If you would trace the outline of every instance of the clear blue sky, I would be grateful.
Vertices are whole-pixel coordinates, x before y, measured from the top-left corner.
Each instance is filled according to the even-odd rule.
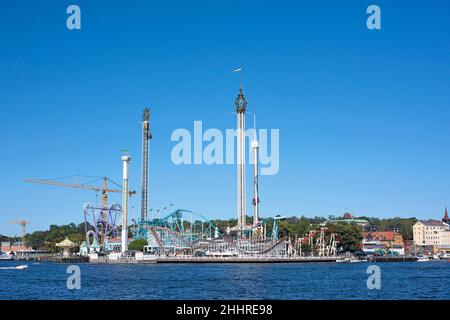
[[[151,147],[150,206],[156,208],[170,204],[199,212],[214,219],[236,217],[236,169],[232,166],[174,166],[170,159],[172,131],[177,128],[192,128],[194,120],[202,120],[206,128],[234,128],[233,102],[238,90],[238,80],[229,72],[240,65],[245,69],[244,81],[249,111],[258,113],[259,127],[280,129],[280,173],[275,176],[261,178],[261,216],[286,215],[341,215],[346,208],[356,215],[441,218],[446,204],[450,204],[450,36],[449,1],[230,1],[17,1],[0,3],[0,132],[1,162],[0,199],[0,234],[20,234],[19,226],[10,225],[7,221],[23,218],[31,219],[30,231],[45,229],[50,225],[82,221],[82,203],[97,201],[93,192],[26,184],[21,181],[27,177],[51,178],[76,174],[106,176],[121,182],[121,149],[128,148],[133,159],[131,166],[131,185],[139,192],[141,139],[139,122],[144,105],[152,108],[153,139]],[[71,4],[79,4],[82,11],[82,31],[69,31],[66,27],[66,7]],[[379,4],[382,11],[382,31],[371,31],[366,28],[366,7],[371,4]],[[139,200],[138,196],[132,200],[135,216],[139,215]],[[111,198],[120,203],[120,195]]]

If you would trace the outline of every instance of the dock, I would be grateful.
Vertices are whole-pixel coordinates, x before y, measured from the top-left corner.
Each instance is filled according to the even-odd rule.
[[[273,256],[251,256],[229,257],[204,257],[182,256],[144,256],[143,258],[127,257],[120,257],[113,259],[103,256],[95,259],[83,256],[74,256],[66,257],[56,254],[44,254],[39,254],[21,255],[12,259],[18,261],[31,261],[51,263],[59,263],[78,264],[82,263],[101,264],[192,264],[275,264],[298,263],[334,263],[342,257],[327,256],[323,257]],[[378,263],[409,262],[413,262],[417,260],[414,256],[402,256],[390,257],[372,257],[363,261],[369,263]]]
[[[415,257],[409,256],[387,257],[383,257],[379,256],[381,257],[372,257],[367,260],[370,262],[375,262],[373,263],[382,262],[413,262],[417,261],[417,258]]]
[[[246,263],[244,264],[252,263],[263,264],[286,263],[332,263],[336,262],[337,257],[258,257],[253,257],[161,257],[157,258],[157,263],[162,264],[184,264],[188,263],[193,264],[212,264],[210,263],[218,264],[231,264],[229,263],[239,264]]]

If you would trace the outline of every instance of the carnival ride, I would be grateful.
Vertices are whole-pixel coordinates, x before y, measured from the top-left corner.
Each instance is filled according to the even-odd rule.
[[[146,251],[159,255],[181,255],[204,256],[229,256],[252,255],[277,255],[286,250],[285,243],[285,239],[280,240],[266,239],[246,237],[235,238],[228,234],[225,236],[220,232],[218,227],[209,219],[202,215],[192,211],[183,209],[178,209],[161,219],[144,220],[134,224],[131,230],[135,239],[146,239],[148,243]],[[257,230],[264,223],[260,223],[257,227],[248,229],[247,233]]]
[[[232,236],[229,231],[224,235],[212,221],[204,216],[192,211],[178,208],[163,218],[139,221],[135,223],[131,228],[134,239],[145,239],[149,243],[145,248],[145,252],[161,256],[189,256],[228,257],[251,256],[301,256],[303,252],[301,248],[302,244],[308,243],[310,247],[309,255],[323,257],[336,255],[337,242],[336,237],[325,228],[312,231],[304,238],[293,241],[287,237],[278,238],[278,221],[286,218],[278,216],[273,219],[273,226],[272,233],[269,238],[266,233],[268,220],[262,220],[255,225],[247,228],[243,237]]]
[[[339,242],[338,237],[335,233],[332,233],[329,229],[325,227],[321,227],[321,228],[310,231],[305,237],[296,239],[295,241],[289,241],[289,245],[288,254],[301,256],[306,255],[321,257],[337,256],[337,251]]]
[[[108,240],[109,239],[120,237],[121,229],[120,223],[122,214],[122,208],[120,204],[114,204],[105,209],[102,205],[101,207],[86,203],[83,208],[86,240],[88,244],[91,243],[89,239],[91,236],[96,239],[103,248]]]

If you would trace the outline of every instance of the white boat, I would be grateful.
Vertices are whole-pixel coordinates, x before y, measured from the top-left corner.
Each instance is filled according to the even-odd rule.
[[[0,252],[0,260],[11,260],[14,258],[11,255],[3,252]]]
[[[28,269],[28,265],[21,265],[14,268],[17,270],[23,270]]]
[[[26,265],[19,265],[21,266],[11,267],[0,267],[0,270],[23,270],[28,269],[28,266]]]
[[[417,262],[430,262],[431,260],[427,257],[419,257],[417,260]]]

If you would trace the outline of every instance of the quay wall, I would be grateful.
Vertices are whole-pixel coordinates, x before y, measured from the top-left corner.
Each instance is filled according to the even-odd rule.
[[[49,255],[36,255],[25,257],[17,257],[13,260],[20,261],[35,261],[53,263],[67,263],[74,264],[81,263],[104,264],[185,264],[227,264],[250,263],[260,264],[289,263],[335,263],[338,257],[250,257],[174,257],[164,257],[137,259],[130,257],[126,258],[110,259],[106,257],[100,257],[97,259],[90,259],[87,257],[74,256],[65,258],[57,255],[47,254]],[[395,262],[412,262],[417,260],[413,257],[372,257],[366,261],[370,263]]]

